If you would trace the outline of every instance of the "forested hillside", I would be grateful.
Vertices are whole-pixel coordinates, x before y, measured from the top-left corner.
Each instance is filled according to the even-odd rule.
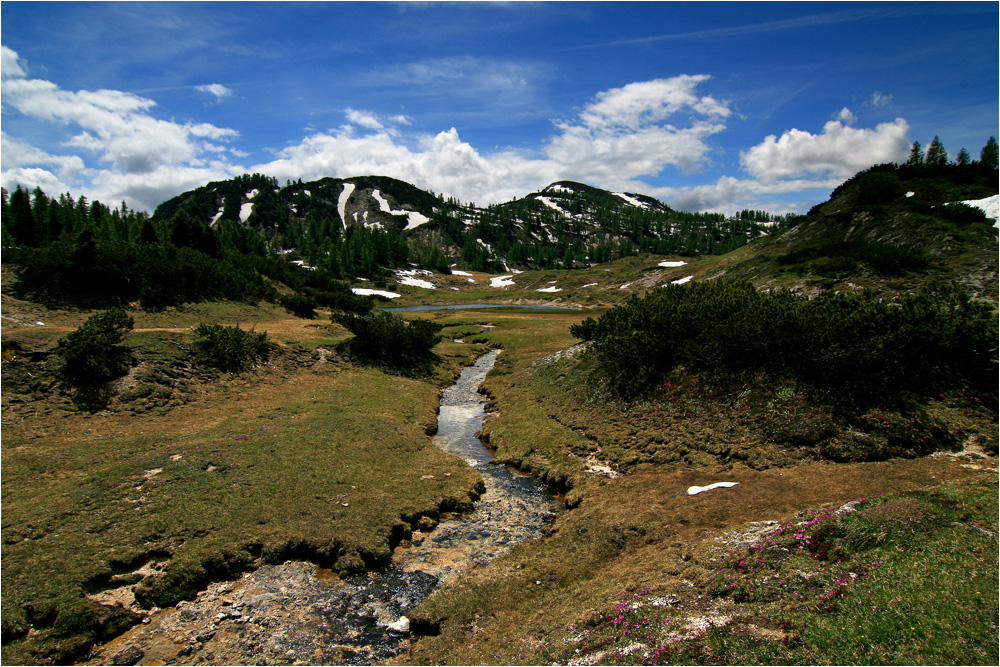
[[[442,198],[395,179],[370,177],[290,183],[280,188],[274,179],[257,174],[209,184],[161,204],[152,216],[128,209],[124,201],[117,209],[66,194],[54,200],[41,190],[3,192],[3,242],[6,260],[21,268],[15,290],[18,295],[46,302],[98,307],[138,302],[141,307],[155,309],[187,302],[222,299],[253,303],[276,300],[284,287],[309,300],[303,309],[336,303],[350,297],[347,282],[366,277],[383,285],[393,269],[416,267],[449,274],[452,267],[482,271],[524,268],[577,268],[641,253],[700,255],[726,252],[764,234],[773,223],[764,211],[747,211],[729,220],[720,214],[680,213],[647,196],[615,194],[577,183],[561,182],[520,200],[481,209]]]
[[[281,188],[275,180],[255,174],[208,185],[165,202],[154,213],[153,222],[165,222],[182,209],[215,228],[227,220],[259,231],[275,251],[285,252],[310,264],[341,273],[346,269],[341,247],[361,228],[405,238],[410,261],[440,270],[456,263],[460,268],[483,271],[517,268],[573,268],[645,252],[694,255],[726,252],[764,234],[774,219],[764,211],[746,211],[730,219],[723,215],[677,212],[651,197],[612,192],[565,180],[521,199],[481,208],[424,191],[404,182],[384,177],[328,178],[306,183],[288,183]],[[361,265],[362,275],[374,267]]]

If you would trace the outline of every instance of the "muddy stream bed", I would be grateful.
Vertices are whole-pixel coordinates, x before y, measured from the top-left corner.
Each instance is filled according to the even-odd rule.
[[[497,351],[490,352],[465,369],[456,383],[443,392],[435,444],[447,452],[462,458],[481,473],[486,490],[470,515],[445,517],[430,532],[414,532],[411,541],[394,550],[392,565],[384,570],[342,578],[309,562],[292,561],[259,569],[236,581],[213,583],[195,599],[155,613],[130,631],[95,651],[89,664],[373,664],[407,649],[410,633],[406,614],[436,589],[446,585],[470,569],[502,555],[518,543],[541,536],[559,510],[557,501],[532,479],[492,462],[492,457],[475,435],[482,427],[485,399],[476,391],[496,361]]]

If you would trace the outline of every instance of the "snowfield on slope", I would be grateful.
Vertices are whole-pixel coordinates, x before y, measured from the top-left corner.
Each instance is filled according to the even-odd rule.
[[[351,288],[351,290],[354,294],[364,296],[382,296],[390,299],[399,298],[401,295],[397,293],[382,290],[362,288]]]
[[[343,189],[340,194],[338,200],[338,212],[345,228],[347,227],[346,214],[345,212],[347,203],[356,186],[352,183],[347,182],[343,184]]]
[[[430,271],[412,270],[397,270],[396,275],[398,284],[427,289],[436,289],[437,286],[426,280],[421,279],[414,277],[419,274],[424,275],[432,275]]]
[[[372,195],[378,202],[381,211],[392,215],[406,215],[408,219],[408,223],[404,230],[409,230],[414,229],[430,221],[429,218],[415,211],[397,210],[392,210],[387,200],[382,197],[379,189],[374,189]]]

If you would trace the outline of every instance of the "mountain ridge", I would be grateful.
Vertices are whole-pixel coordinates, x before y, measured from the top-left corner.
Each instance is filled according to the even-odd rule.
[[[499,270],[513,264],[525,268],[571,267],[601,262],[637,251],[698,254],[736,247],[767,233],[772,217],[759,211],[759,219],[733,220],[721,214],[680,212],[649,196],[635,193],[616,193],[573,181],[558,181],[518,199],[484,207],[467,204],[426,191],[404,181],[386,176],[329,177],[307,182],[287,182],[283,188],[272,178],[257,174],[211,183],[173,198],[158,206],[152,217],[154,224],[165,225],[181,210],[216,229],[225,220],[263,233],[275,251],[297,251],[314,261],[330,250],[324,246],[330,234],[346,234],[353,226],[399,233],[416,245],[435,249],[466,268]]]

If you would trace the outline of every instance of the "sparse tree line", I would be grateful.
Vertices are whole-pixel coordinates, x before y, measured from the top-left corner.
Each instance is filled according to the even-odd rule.
[[[952,164],[962,166],[973,164],[970,154],[964,147],[961,148],[954,162],[949,162],[947,151],[940,140],[936,135],[925,151],[919,141],[913,142],[910,154],[905,164],[911,167],[942,167]],[[1000,155],[996,138],[991,136],[980,152],[979,164],[988,169],[997,169]]]
[[[642,253],[691,255],[724,253],[741,246],[766,233],[767,227],[760,223],[772,220],[773,216],[759,211],[760,216],[739,216],[729,219],[721,213],[695,213],[641,208],[616,201],[602,201],[593,206],[577,195],[559,205],[572,214],[588,213],[598,228],[589,232],[579,218],[564,216],[536,200],[530,199],[490,206],[480,212],[478,224],[468,229],[448,229],[452,234],[461,234],[462,259],[475,270],[502,270],[501,257],[512,264],[543,269],[584,267]],[[561,239],[562,243],[553,243],[551,238]]]

